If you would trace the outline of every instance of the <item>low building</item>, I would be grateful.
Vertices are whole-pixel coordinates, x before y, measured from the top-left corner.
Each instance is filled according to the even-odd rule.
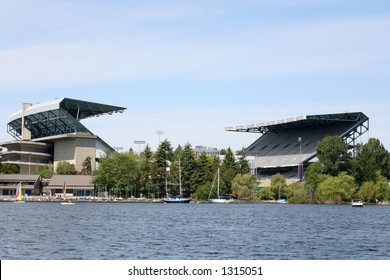
[[[24,175],[18,174],[12,175],[4,174],[0,174],[0,197],[11,197],[15,196],[17,184],[22,183],[22,195],[25,196],[40,195],[42,188],[42,184],[40,175]]]
[[[43,194],[50,196],[61,196],[64,190],[64,186],[66,183],[66,192],[67,196],[74,197],[86,197],[95,196],[95,186],[92,181],[93,176],[81,175],[54,175],[50,181],[47,187],[43,187]]]

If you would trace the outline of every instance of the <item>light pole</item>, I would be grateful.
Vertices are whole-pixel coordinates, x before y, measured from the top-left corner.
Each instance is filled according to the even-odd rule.
[[[164,135],[164,131],[162,130],[157,130],[156,133],[159,137],[159,144],[161,144],[161,135]]]
[[[303,179],[303,171],[302,154],[302,137],[298,137],[299,144],[300,148],[300,154],[298,170],[298,177],[301,182]]]
[[[146,141],[142,140],[136,140],[135,139],[134,144],[138,144],[139,146],[139,155],[141,152],[140,153],[141,148],[141,144],[142,145],[146,144]]]
[[[300,157],[302,154],[302,145],[301,147],[302,141],[302,137],[298,137],[298,140],[300,148]]]

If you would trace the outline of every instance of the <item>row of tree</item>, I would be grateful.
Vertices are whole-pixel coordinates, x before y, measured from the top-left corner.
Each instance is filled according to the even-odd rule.
[[[192,196],[198,199],[207,199],[216,176],[219,167],[221,171],[221,189],[224,195],[230,194],[232,190],[232,183],[234,178],[239,174],[248,174],[250,171],[250,166],[243,152],[239,152],[238,161],[230,148],[226,150],[226,154],[222,162],[219,157],[203,154],[197,157],[191,144],[187,144],[183,147],[179,146],[174,150],[168,140],[164,140],[159,146],[156,152],[152,152],[148,145],[140,155],[133,152],[107,154],[106,158],[100,159],[99,166],[94,175],[94,181],[99,192],[112,192],[118,195],[131,195],[137,197],[158,198],[166,196],[167,192],[171,195],[175,195],[179,194],[179,190],[180,180],[182,185],[183,195],[188,197]]]
[[[285,178],[279,174],[273,176],[271,180],[271,188],[263,188],[258,193],[254,190],[261,184],[256,177],[250,175],[250,165],[243,151],[238,152],[236,157],[230,148],[225,150],[223,161],[219,157],[203,155],[196,156],[191,145],[187,143],[183,148],[179,146],[174,150],[168,140],[163,141],[156,152],[152,152],[148,145],[140,155],[131,151],[124,153],[113,152],[100,160],[99,167],[93,174],[95,183],[99,192],[110,192],[119,196],[129,196],[153,198],[158,198],[166,196],[167,192],[172,195],[179,194],[179,180],[186,197],[191,196],[195,199],[203,200],[216,195],[217,188],[215,187],[217,170],[220,169],[221,177],[220,185],[221,195],[232,195],[237,199],[258,200],[274,200],[280,197],[286,198],[292,203],[340,203],[349,201],[353,198],[360,198],[367,202],[390,201],[390,155],[378,139],[372,138],[365,144],[358,144],[351,153],[350,147],[339,137],[333,137],[329,136],[318,143],[317,149],[318,161],[310,165],[305,172],[305,181],[287,187]],[[77,174],[75,165],[64,162],[58,164],[56,174]],[[0,163],[0,173],[18,173],[18,167],[11,165],[5,165]],[[87,175],[92,174],[91,159],[87,158],[84,162],[82,174]],[[51,168],[43,168],[38,172],[45,178],[51,178],[54,172]],[[179,166],[181,171],[179,176]]]
[[[353,153],[350,152],[349,146],[338,137],[330,137],[330,136],[319,142],[317,149],[318,161],[310,165],[305,173],[305,180],[297,184],[288,187],[284,178],[280,174],[272,177],[271,184],[271,188],[261,190],[260,195],[262,199],[275,199],[281,189],[281,195],[293,203],[337,203],[348,202],[354,198],[359,198],[367,202],[390,201],[390,188],[389,184],[390,174],[390,155],[378,139],[372,138],[365,144],[358,144],[355,148]]]

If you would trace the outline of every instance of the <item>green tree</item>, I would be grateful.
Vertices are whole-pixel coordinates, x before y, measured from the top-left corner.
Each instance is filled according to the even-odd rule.
[[[349,202],[355,195],[357,187],[354,177],[351,176],[344,172],[341,172],[338,176],[334,177],[335,176],[330,176],[322,182],[319,185],[316,191],[316,198],[319,203],[325,203],[338,204],[344,202]]]
[[[376,202],[378,196],[379,190],[379,186],[377,186],[377,184],[372,181],[368,181],[370,182],[364,182],[360,188],[359,193],[359,197],[366,202]]]
[[[288,198],[289,203],[300,204],[306,204],[311,202],[312,200],[312,196],[311,191],[307,186],[305,183],[301,182],[291,186],[290,189],[289,193]]]
[[[206,200],[210,198],[212,199],[217,197],[218,193],[217,180],[216,177],[213,182],[209,182],[199,187],[198,187],[197,191],[193,194],[194,199],[199,200]],[[226,186],[223,181],[220,181],[220,195],[227,195],[227,191]]]
[[[49,166],[44,166],[38,167],[37,171],[40,176],[45,179],[50,179],[52,178],[54,173],[53,166],[51,165]]]
[[[62,161],[64,162],[60,162],[57,164],[56,173],[59,175],[76,175],[77,173],[75,165],[70,163],[66,161]]]
[[[317,156],[324,168],[324,173],[334,176],[337,176],[340,172],[347,171],[348,164],[350,159],[348,153],[348,146],[340,137],[336,136],[328,136],[318,143],[317,148]]]
[[[271,177],[271,189],[274,194],[274,198],[276,199],[281,198],[287,198],[287,187],[286,180],[284,176],[280,174],[276,174]]]
[[[222,179],[225,183],[227,187],[229,193],[231,192],[233,179],[234,179],[237,174],[239,174],[238,165],[235,158],[233,151],[229,147],[226,152],[226,154],[221,167],[221,173]]]
[[[310,200],[310,202],[314,203],[315,201],[315,194],[316,190],[321,182],[322,182],[330,176],[331,175],[324,174],[324,168],[320,161],[318,161],[308,166],[305,175],[305,180],[304,182],[306,186],[306,188],[309,192]]]
[[[181,156],[181,171],[182,186],[183,190],[186,194],[188,198],[194,190],[195,192],[195,188],[192,185],[192,179],[196,169],[196,163],[193,150],[191,144],[187,143],[184,147]]]
[[[213,166],[213,163],[206,154],[207,153],[202,153],[195,162],[196,163],[194,172],[193,172],[191,180],[193,188],[195,188],[192,190],[196,193],[198,188],[208,183],[211,183],[213,179],[213,174],[217,168]]]
[[[275,195],[271,189],[270,187],[265,187],[263,188],[259,191],[259,195],[261,200],[273,200]]]
[[[376,178],[372,181],[364,182],[361,186],[358,194],[360,198],[366,202],[370,202],[387,201],[389,200],[390,188],[387,178],[381,175],[381,173],[378,169],[376,176]]]
[[[138,155],[133,152],[129,152],[127,153],[115,153],[113,159],[114,163],[115,181],[115,188],[118,196],[125,192],[127,198],[129,195],[127,194],[131,193],[131,196],[139,197],[139,184],[140,180],[139,161]]]
[[[12,164],[3,164],[1,173],[8,174],[19,174],[20,172],[20,167],[16,165]]]
[[[377,196],[377,200],[380,201],[385,201],[389,202],[390,200],[390,186],[387,178],[383,176],[377,176],[379,177],[376,181],[376,183],[379,187],[379,192]]]
[[[252,200],[254,197],[254,189],[256,188],[257,184],[255,177],[249,174],[239,174],[233,179],[232,186],[232,192],[234,197],[238,199]]]
[[[377,172],[378,170],[383,177],[389,178],[390,176],[389,172],[390,168],[390,158],[389,153],[380,142],[379,140],[374,138],[370,138],[367,144],[363,145],[359,144],[356,148],[356,155],[352,162],[352,166],[353,174],[359,184],[370,181],[375,181],[377,177]]]
[[[137,197],[139,193],[139,187],[140,177],[138,156],[132,152],[122,153],[114,152],[112,156],[101,159],[99,167],[95,173],[94,181],[97,187],[100,192],[104,191],[114,193],[118,196],[122,196],[125,193],[127,198],[129,193]]]
[[[247,160],[245,152],[245,151],[244,147],[242,150],[237,152],[238,157],[239,155],[238,162],[238,172],[241,174],[246,174],[250,173],[251,169],[250,162]]]
[[[110,154],[107,154],[107,156],[103,158],[100,159],[98,169],[95,171],[93,181],[95,184],[97,188],[98,192],[105,192],[107,193],[116,186],[116,182],[115,179],[116,173],[114,167],[115,167],[115,163],[113,159]]]
[[[141,156],[140,178],[140,190],[144,197],[149,197],[153,190],[153,182],[152,178],[153,174],[152,175],[153,163],[153,153],[150,148],[147,144]]]
[[[170,142],[166,139],[159,145],[158,149],[154,155],[153,168],[153,178],[155,190],[155,197],[160,197],[165,195],[166,191],[165,189],[166,185],[166,180],[170,180],[170,172],[166,172],[168,167],[169,169],[173,161],[173,151]]]

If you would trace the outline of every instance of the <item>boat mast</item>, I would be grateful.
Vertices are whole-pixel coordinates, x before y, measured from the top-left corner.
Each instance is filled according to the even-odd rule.
[[[220,168],[218,168],[218,194],[217,198],[219,198],[220,194]]]
[[[181,161],[179,158],[179,181],[180,193],[181,198],[182,196],[182,187],[181,172]]]

